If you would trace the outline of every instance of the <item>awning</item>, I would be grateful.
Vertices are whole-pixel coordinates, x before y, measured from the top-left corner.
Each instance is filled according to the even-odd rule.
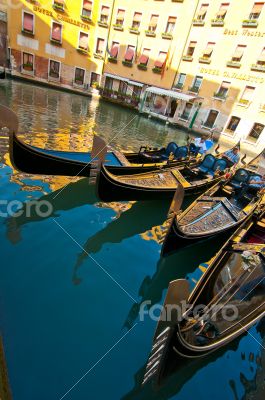
[[[110,8],[106,6],[102,6],[101,13],[101,15],[108,16],[109,16]]]
[[[119,44],[117,43],[113,43],[112,47],[110,51],[110,56],[114,58],[116,58],[118,54],[119,46]]]
[[[252,12],[254,14],[260,14],[264,5],[264,3],[255,3],[253,7]]]
[[[169,17],[168,19],[168,23],[176,23],[176,19],[178,18],[175,17]]]
[[[198,99],[198,96],[190,95],[184,93],[172,91],[173,90],[168,90],[156,87],[150,87],[146,89],[146,92],[152,93],[158,95],[165,96],[181,100],[189,102],[187,101],[190,101],[196,99]]]
[[[132,62],[133,58],[135,54],[135,48],[131,47],[128,47],[125,54],[124,59],[127,61]]]
[[[155,67],[162,68],[166,60],[167,54],[166,52],[160,52],[158,58],[155,62],[155,64],[154,62]]]
[[[142,87],[145,85],[143,84],[138,82],[132,81],[128,81],[128,84],[135,86]]]
[[[122,81],[128,82],[129,80],[126,78],[119,76],[107,73],[105,73],[105,77],[110,77],[108,78],[116,79]]]
[[[149,56],[144,54],[142,54],[139,59],[139,64],[142,64],[146,65],[149,59]]]
[[[118,9],[117,16],[116,18],[119,20],[124,20],[125,10]]]
[[[88,10],[86,11],[91,11],[92,9],[92,1],[84,0],[83,9]]]
[[[133,19],[133,21],[138,22],[140,22],[142,17],[142,13],[135,12]]]

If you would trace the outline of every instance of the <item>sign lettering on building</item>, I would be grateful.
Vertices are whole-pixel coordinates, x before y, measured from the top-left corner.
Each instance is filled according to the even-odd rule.
[[[248,74],[240,73],[235,72],[225,71],[221,73],[221,71],[217,69],[213,69],[201,68],[199,73],[215,76],[221,76],[224,78],[236,79],[238,80],[255,83],[263,83],[265,82],[264,78]]]
[[[249,30],[250,29],[244,29],[240,31],[239,30],[225,29],[224,31],[224,35],[232,36],[236,36],[241,34],[242,36],[255,37],[265,37],[265,32]]]
[[[70,23],[70,24],[75,25],[83,29],[89,30],[89,25],[65,16],[60,14],[57,14],[56,17],[59,21]],[[52,11],[47,10],[38,6],[33,6],[33,10],[34,12],[43,14],[48,16],[53,17],[53,15]]]

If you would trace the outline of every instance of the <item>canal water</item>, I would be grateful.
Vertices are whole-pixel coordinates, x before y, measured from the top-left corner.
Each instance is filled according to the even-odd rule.
[[[25,204],[28,200],[49,201],[53,208],[52,215],[46,218],[23,214],[16,218],[9,215],[0,217],[1,269],[0,292],[0,321],[11,391],[14,400],[91,399],[191,399],[258,399],[259,383],[265,380],[261,370],[261,361],[264,357],[264,325],[260,323],[252,328],[249,335],[244,336],[219,355],[202,360],[195,368],[180,370],[160,392],[152,388],[140,389],[156,323],[148,315],[140,322],[139,311],[142,303],[148,300],[149,306],[162,304],[170,280],[187,277],[192,287],[200,275],[199,264],[210,259],[222,244],[221,240],[214,240],[185,249],[165,259],[160,259],[160,239],[163,234],[169,202],[129,202],[104,204],[97,199],[94,188],[88,185],[87,179],[25,175],[14,170],[10,164],[8,153],[8,139],[4,133],[0,135],[0,203],[18,200]],[[123,108],[98,100],[14,81],[1,81],[0,86],[0,103],[10,107],[19,115],[21,139],[40,147],[79,151],[90,148],[93,134],[97,133],[116,148],[137,150],[143,144],[162,146],[173,140],[181,144],[186,143],[187,134]],[[159,315],[158,307],[153,314]]]

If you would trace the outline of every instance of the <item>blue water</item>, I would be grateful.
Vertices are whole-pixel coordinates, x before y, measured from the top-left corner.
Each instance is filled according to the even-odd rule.
[[[199,264],[211,258],[223,242],[215,240],[194,246],[161,260],[158,240],[161,235],[168,208],[168,202],[126,203],[101,204],[87,180],[25,175],[13,170],[8,159],[8,144],[5,136],[0,135],[2,161],[0,172],[0,201],[20,200],[24,205],[21,217],[0,217],[1,268],[0,295],[1,328],[13,400],[92,399],[203,399],[244,399],[250,394],[255,398],[255,378],[260,369],[259,357],[261,357],[264,327],[261,323],[250,330],[250,335],[246,335],[215,357],[202,360],[194,370],[186,370],[174,376],[167,385],[158,392],[148,387],[142,391],[140,386],[151,345],[156,323],[149,318],[139,322],[138,313],[141,302],[150,300],[152,304],[162,304],[170,281],[187,276],[191,282],[200,276]],[[91,143],[92,133],[96,132],[109,141],[115,136],[113,144],[122,148],[138,149],[141,144],[163,145],[172,139],[184,144],[187,134],[135,115],[126,109],[78,96],[31,86],[18,82],[6,81],[0,85],[0,102],[10,106],[19,114],[21,135],[29,143],[49,149],[84,151]],[[40,218],[33,212],[27,218],[25,203],[30,200],[49,201],[54,210],[48,218]],[[1,202],[1,211],[5,213],[5,205]]]

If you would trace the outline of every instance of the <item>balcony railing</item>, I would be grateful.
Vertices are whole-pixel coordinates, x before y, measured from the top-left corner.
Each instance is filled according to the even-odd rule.
[[[204,26],[205,25],[205,21],[201,19],[194,19],[193,21],[193,25],[196,26]]]
[[[183,89],[184,84],[182,83],[177,83],[174,87],[174,89],[179,89],[179,90]]]
[[[250,100],[245,99],[241,98],[238,102],[238,105],[245,107],[248,107],[250,104]]]
[[[115,57],[113,57],[109,56],[108,59],[109,62],[113,63],[117,63],[118,61],[119,60]]]
[[[54,2],[53,6],[52,7],[57,11],[64,12],[64,5],[59,3]]]
[[[245,19],[247,20],[243,20],[242,25],[242,27],[257,27],[258,25],[258,20],[256,19]]]
[[[193,56],[189,55],[184,55],[182,58],[183,61],[193,61]]]
[[[99,53],[95,52],[94,54],[94,58],[103,60],[104,58],[103,54],[101,53]]]
[[[211,62],[211,58],[207,57],[200,57],[199,60],[200,63],[206,64],[210,64]]]
[[[265,65],[256,64],[252,64],[251,69],[252,71],[265,72]]]
[[[88,53],[88,49],[86,49],[78,47],[77,50],[80,54],[87,55]]]
[[[241,67],[241,63],[238,61],[237,61],[232,60],[228,61],[226,65],[228,66],[226,67],[239,68]]]
[[[123,59],[122,64],[127,67],[132,67],[133,66],[133,62],[131,61],[124,60]]]
[[[99,20],[98,22],[98,26],[106,28],[108,28],[108,22],[103,21]]]
[[[145,32],[146,36],[151,37],[156,37],[156,32],[151,30],[146,30]]]
[[[213,97],[219,100],[226,100],[227,96],[227,94],[225,93],[219,92],[215,92]]]
[[[60,40],[55,39],[51,38],[50,40],[51,44],[55,45],[56,46],[62,46],[62,41]]]
[[[136,34],[139,35],[140,33],[138,26],[137,28],[135,27],[130,27],[129,29],[130,33]]]
[[[114,30],[123,31],[124,29],[123,25],[121,24],[113,24],[113,28]]]
[[[137,67],[139,70],[143,70],[146,71],[147,69],[147,65],[143,64],[138,64]]]
[[[161,35],[163,39],[167,39],[171,40],[173,37],[172,33],[166,32],[162,33]]]
[[[214,18],[216,19],[212,19],[211,24],[211,26],[219,27],[223,27],[224,25],[224,20],[220,18]]]
[[[188,91],[195,93],[198,93],[200,89],[199,87],[195,86],[190,86],[188,89]]]
[[[158,74],[160,74],[160,76],[162,72],[162,68],[160,67],[155,67],[153,68],[152,69],[153,73]]]
[[[85,21],[90,23],[91,21],[92,23],[92,18],[89,16],[83,14],[79,17],[81,17],[81,19]]]

